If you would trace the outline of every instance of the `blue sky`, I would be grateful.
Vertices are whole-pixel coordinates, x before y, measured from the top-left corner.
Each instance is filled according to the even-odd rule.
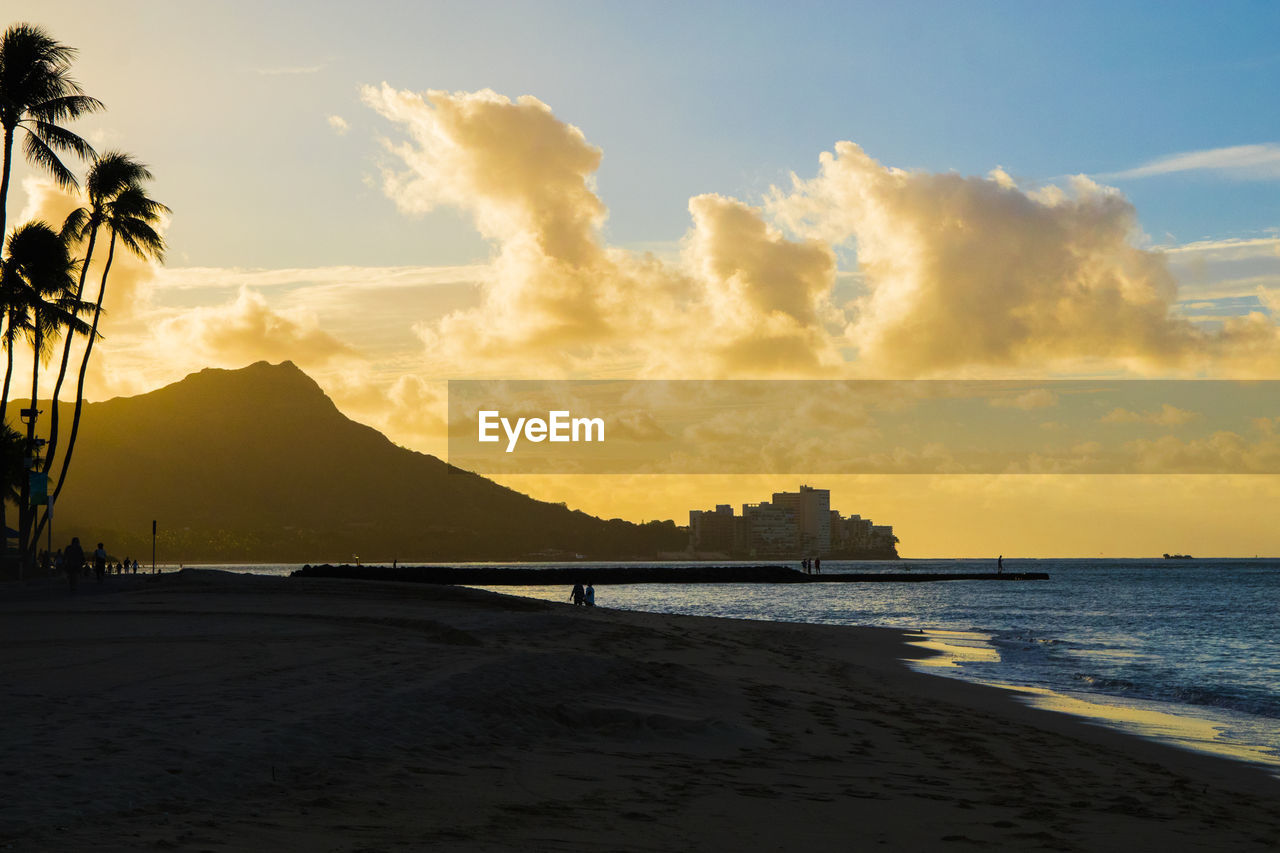
[[[446,210],[406,221],[369,182],[376,173],[386,125],[359,102],[358,86],[385,82],[402,89],[493,90],[506,95],[534,94],[605,151],[597,186],[610,212],[608,237],[622,246],[676,240],[688,229],[687,199],[714,191],[753,201],[793,171],[810,178],[819,153],[848,138],[889,167],[980,174],[999,165],[1021,181],[1049,181],[1066,174],[1114,174],[1175,153],[1279,141],[1280,7],[1270,3],[419,3],[111,3],[8,3],[5,18],[35,20],[82,51],[78,75],[112,110],[89,123],[156,166],[159,190],[179,213],[169,234],[176,260],[195,265],[284,265],[465,263],[487,253],[465,218]],[[1274,169],[1271,181],[1241,180],[1201,171],[1113,181],[1136,204],[1143,228],[1159,243],[1254,235],[1276,227],[1280,214]],[[353,130],[340,138],[325,123],[331,113],[345,117]]]

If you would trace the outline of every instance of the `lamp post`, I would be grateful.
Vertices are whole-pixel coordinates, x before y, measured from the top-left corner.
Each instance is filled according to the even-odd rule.
[[[35,438],[35,425],[42,410],[30,407],[24,407],[19,410],[20,419],[27,428],[25,455],[26,476],[24,476],[20,485],[20,541],[19,580],[23,580],[28,560],[34,558],[34,543],[29,541],[33,525],[34,509],[32,503],[32,480],[39,463],[39,452],[46,440]]]

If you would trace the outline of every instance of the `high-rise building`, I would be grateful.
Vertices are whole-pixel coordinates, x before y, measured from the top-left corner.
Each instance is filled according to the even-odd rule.
[[[798,532],[795,511],[789,507],[766,502],[757,504],[743,504],[743,511],[746,542],[749,552],[756,556],[790,556],[796,553],[798,545]]]
[[[690,510],[690,545],[692,550],[718,552],[728,554],[739,549],[736,533],[737,523],[740,519],[735,516],[731,505],[717,505],[714,511]]]
[[[802,484],[798,493],[773,493],[772,504],[791,509],[795,516],[797,528],[796,541],[797,546],[804,556],[822,556],[831,552],[831,527],[830,490],[817,489]]]

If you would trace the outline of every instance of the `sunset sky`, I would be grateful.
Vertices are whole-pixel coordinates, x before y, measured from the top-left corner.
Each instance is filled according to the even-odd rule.
[[[445,380],[467,378],[1280,378],[1280,46],[1280,8],[1271,3],[587,3],[3,3],[5,22],[31,21],[80,51],[74,74],[109,110],[70,125],[101,149],[124,148],[152,166],[155,197],[172,207],[165,268],[131,267],[113,284],[89,392],[92,400],[150,390],[201,368],[290,359],[318,380],[344,412],[414,449],[444,455]],[[823,476],[806,478],[833,491],[833,507],[895,525],[904,556],[1227,554],[1280,553],[1277,476]],[[599,515],[686,520],[689,507],[764,499],[796,477],[504,477],[519,489]],[[9,203],[10,221],[62,215],[71,202],[20,161]],[[1146,438],[1159,441],[1173,425],[1150,417]]]

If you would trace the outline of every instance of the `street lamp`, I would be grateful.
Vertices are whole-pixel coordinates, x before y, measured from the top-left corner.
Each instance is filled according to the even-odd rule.
[[[47,442],[43,439],[36,439],[34,431],[36,422],[42,411],[33,407],[24,407],[19,410],[20,419],[27,428],[25,460],[27,471],[22,483],[20,498],[20,546],[23,550],[19,563],[19,580],[23,578],[28,557],[34,558],[35,544],[26,540],[34,525],[34,507],[30,504],[32,487],[36,469],[40,464],[39,451]]]

